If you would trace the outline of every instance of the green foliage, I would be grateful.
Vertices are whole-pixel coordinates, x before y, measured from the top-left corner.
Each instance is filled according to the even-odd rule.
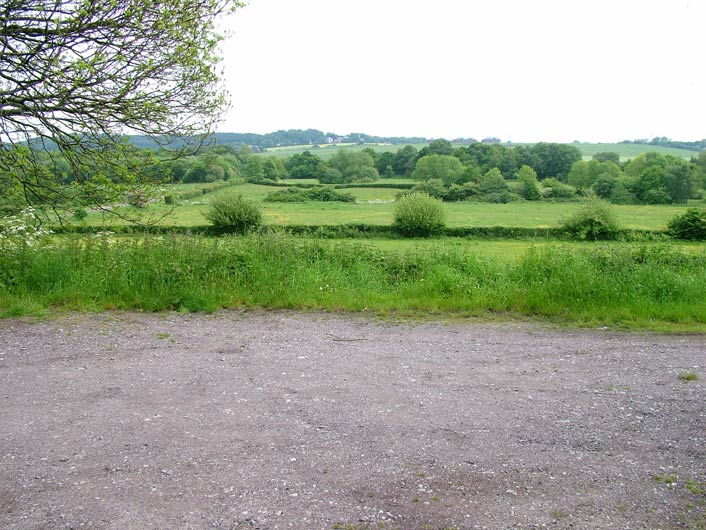
[[[568,218],[561,221],[561,227],[570,237],[581,240],[607,240],[614,239],[619,235],[620,231],[617,221],[613,212],[609,204],[599,199],[589,199],[575,214]]]
[[[600,162],[604,162],[609,161],[613,163],[617,166],[621,165],[620,164],[620,157],[619,153],[610,151],[602,151],[594,153],[592,159]]]
[[[424,193],[412,193],[401,197],[396,201],[394,209],[394,226],[397,231],[406,236],[419,236],[426,237],[440,232],[445,227],[445,213],[442,202]]]
[[[79,221],[84,221],[88,215],[88,213],[85,208],[79,207],[78,207],[74,209],[72,216],[75,219]]]
[[[480,178],[479,189],[481,195],[486,196],[493,194],[500,195],[509,192],[509,189],[502,174],[498,168],[492,168]]]
[[[607,176],[599,176],[592,185],[592,189],[595,194],[600,198],[605,199],[610,199],[612,192],[617,180],[611,177]]]
[[[262,223],[262,214],[259,208],[252,200],[245,198],[240,194],[232,192],[228,192],[215,197],[210,203],[209,208],[205,215],[207,219],[217,230],[236,233],[246,233],[258,229]]]
[[[153,150],[139,150],[129,144],[121,131],[134,130],[161,143],[172,141],[172,154],[182,154],[201,142],[202,134],[209,131],[226,106],[226,95],[218,77],[219,43],[222,37],[214,20],[242,5],[234,0],[173,0],[166,2],[135,0],[84,2],[60,0],[5,2],[3,6],[1,107],[0,118],[0,173],[7,172],[24,190],[24,196],[46,213],[53,210],[58,216],[66,202],[95,206],[121,202],[127,193],[167,176],[167,165],[156,163]],[[46,169],[44,161],[62,157],[55,170]],[[94,185],[101,188],[100,194],[92,194]]]
[[[529,148],[530,155],[533,157],[533,163],[528,164],[534,168],[540,180],[553,177],[561,181],[565,181],[573,164],[582,159],[582,155],[579,149],[573,145],[552,143],[539,143]]]
[[[286,162],[285,166],[290,179],[309,179],[313,178],[317,179],[320,177],[321,169],[323,162],[319,157],[307,151],[302,152],[304,153],[292,155]]]
[[[633,204],[637,202],[635,195],[630,190],[628,185],[629,183],[624,179],[619,179],[614,182],[610,192],[610,202],[614,204]]]
[[[334,171],[326,172],[318,177],[322,183],[336,184],[358,182],[373,182],[379,178],[379,174],[375,166],[373,158],[367,153],[363,151],[359,152],[348,151],[338,149],[333,157],[326,162],[326,166]]]
[[[411,176],[415,179],[422,180],[441,180],[445,186],[458,182],[465,168],[456,157],[448,155],[430,154],[419,159]]]
[[[516,176],[517,180],[521,183],[520,195],[525,199],[531,201],[540,200],[542,197],[539,189],[537,176],[535,171],[530,167],[526,165],[523,165],[518,172]]]
[[[338,191],[330,187],[324,187],[319,186],[310,188],[287,188],[269,193],[264,199],[265,202],[306,202],[311,201],[334,202],[344,202],[351,203],[355,202],[355,198],[352,194]]]
[[[668,226],[669,231],[672,236],[679,239],[690,240],[706,240],[706,209],[689,208],[684,214],[675,217],[669,221]]]
[[[565,184],[554,178],[548,178],[542,181],[542,185],[543,189],[542,193],[543,197],[550,200],[559,199],[572,199],[576,197],[576,190],[571,186]]]
[[[444,185],[444,182],[440,179],[431,179],[429,180],[425,180],[414,185],[414,186],[410,191],[420,193],[424,193],[432,197],[444,200],[448,190]]]
[[[642,201],[646,204],[654,205],[665,204],[672,204],[672,197],[664,187],[660,187],[653,189],[649,189],[642,194]]]
[[[518,259],[500,260],[485,258],[451,246],[435,251],[424,249],[388,252],[366,245],[267,235],[217,238],[183,236],[115,238],[103,237],[59,238],[50,245],[0,251],[0,315],[10,315],[30,306],[37,308],[112,309],[213,311],[225,307],[295,308],[414,313],[425,312],[466,314],[501,313],[553,319],[564,322],[652,328],[678,325],[683,329],[703,329],[706,323],[706,256],[689,254],[661,245],[534,246]]]

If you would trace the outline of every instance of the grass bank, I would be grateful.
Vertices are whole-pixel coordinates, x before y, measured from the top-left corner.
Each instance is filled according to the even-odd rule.
[[[690,254],[659,244],[594,246],[584,249],[554,245],[531,247],[517,260],[493,259],[446,248],[395,252],[353,243],[326,242],[271,235],[266,236],[211,238],[179,236],[115,239],[102,237],[63,238],[46,247],[5,249],[0,256],[0,314],[5,317],[41,313],[58,308],[77,310],[101,310],[110,309],[208,311],[231,307],[285,308],[366,311],[387,314],[521,315],[580,325],[607,325],[633,328],[706,331],[706,254]]]

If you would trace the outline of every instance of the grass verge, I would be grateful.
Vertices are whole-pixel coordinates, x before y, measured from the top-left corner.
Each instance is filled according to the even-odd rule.
[[[129,309],[150,311],[173,310],[210,312],[220,308],[243,307],[360,311],[404,315],[520,315],[572,324],[680,331],[706,331],[706,254],[690,254],[662,244],[626,245],[595,245],[585,248],[556,244],[530,248],[517,260],[486,258],[451,248],[411,249],[399,253],[357,243],[308,240],[279,235],[216,238],[178,236],[114,239],[104,236],[61,238],[47,246],[5,248],[0,256],[0,314],[5,317],[39,313],[58,308],[77,310]]]

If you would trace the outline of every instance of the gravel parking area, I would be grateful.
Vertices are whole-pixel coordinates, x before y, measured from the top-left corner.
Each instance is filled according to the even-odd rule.
[[[45,321],[0,320],[0,529],[203,529],[439,529],[571,528],[579,529],[706,528],[706,337],[589,330],[559,330],[533,323],[391,322],[358,316],[287,312],[223,312],[213,315],[116,313],[68,315]]]

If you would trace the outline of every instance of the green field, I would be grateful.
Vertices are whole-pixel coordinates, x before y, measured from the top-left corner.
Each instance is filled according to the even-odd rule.
[[[252,184],[243,184],[231,188],[261,203],[265,223],[276,225],[331,225],[354,224],[389,225],[393,222],[394,197],[399,190],[378,188],[352,188],[340,190],[352,193],[360,202],[354,203],[313,202],[303,203],[270,203],[262,201],[267,194],[281,188]],[[582,206],[580,202],[534,202],[520,201],[504,204],[473,202],[446,203],[447,223],[449,227],[477,227],[498,226],[532,228],[548,228],[557,227],[562,219],[569,216]],[[670,219],[686,211],[687,205],[615,205],[613,208],[621,225],[628,229],[664,230]],[[197,226],[206,224],[204,214],[208,206],[208,201],[223,190],[182,202],[174,207],[160,202],[149,206],[143,213],[153,217],[162,217],[158,224],[180,226]],[[120,219],[91,212],[85,222],[90,225],[106,224],[110,225],[125,223]],[[703,205],[702,201],[693,201],[692,206]],[[128,213],[138,213],[133,208]]]
[[[369,148],[379,152],[386,152],[384,151],[396,152],[405,145],[381,144],[329,144],[318,146],[308,145],[296,146],[278,147],[266,149],[263,154],[267,156],[286,157],[295,154],[300,154],[307,150],[325,160],[330,159],[338,149],[357,152]],[[419,150],[428,145],[426,144],[412,144],[415,148]]]

